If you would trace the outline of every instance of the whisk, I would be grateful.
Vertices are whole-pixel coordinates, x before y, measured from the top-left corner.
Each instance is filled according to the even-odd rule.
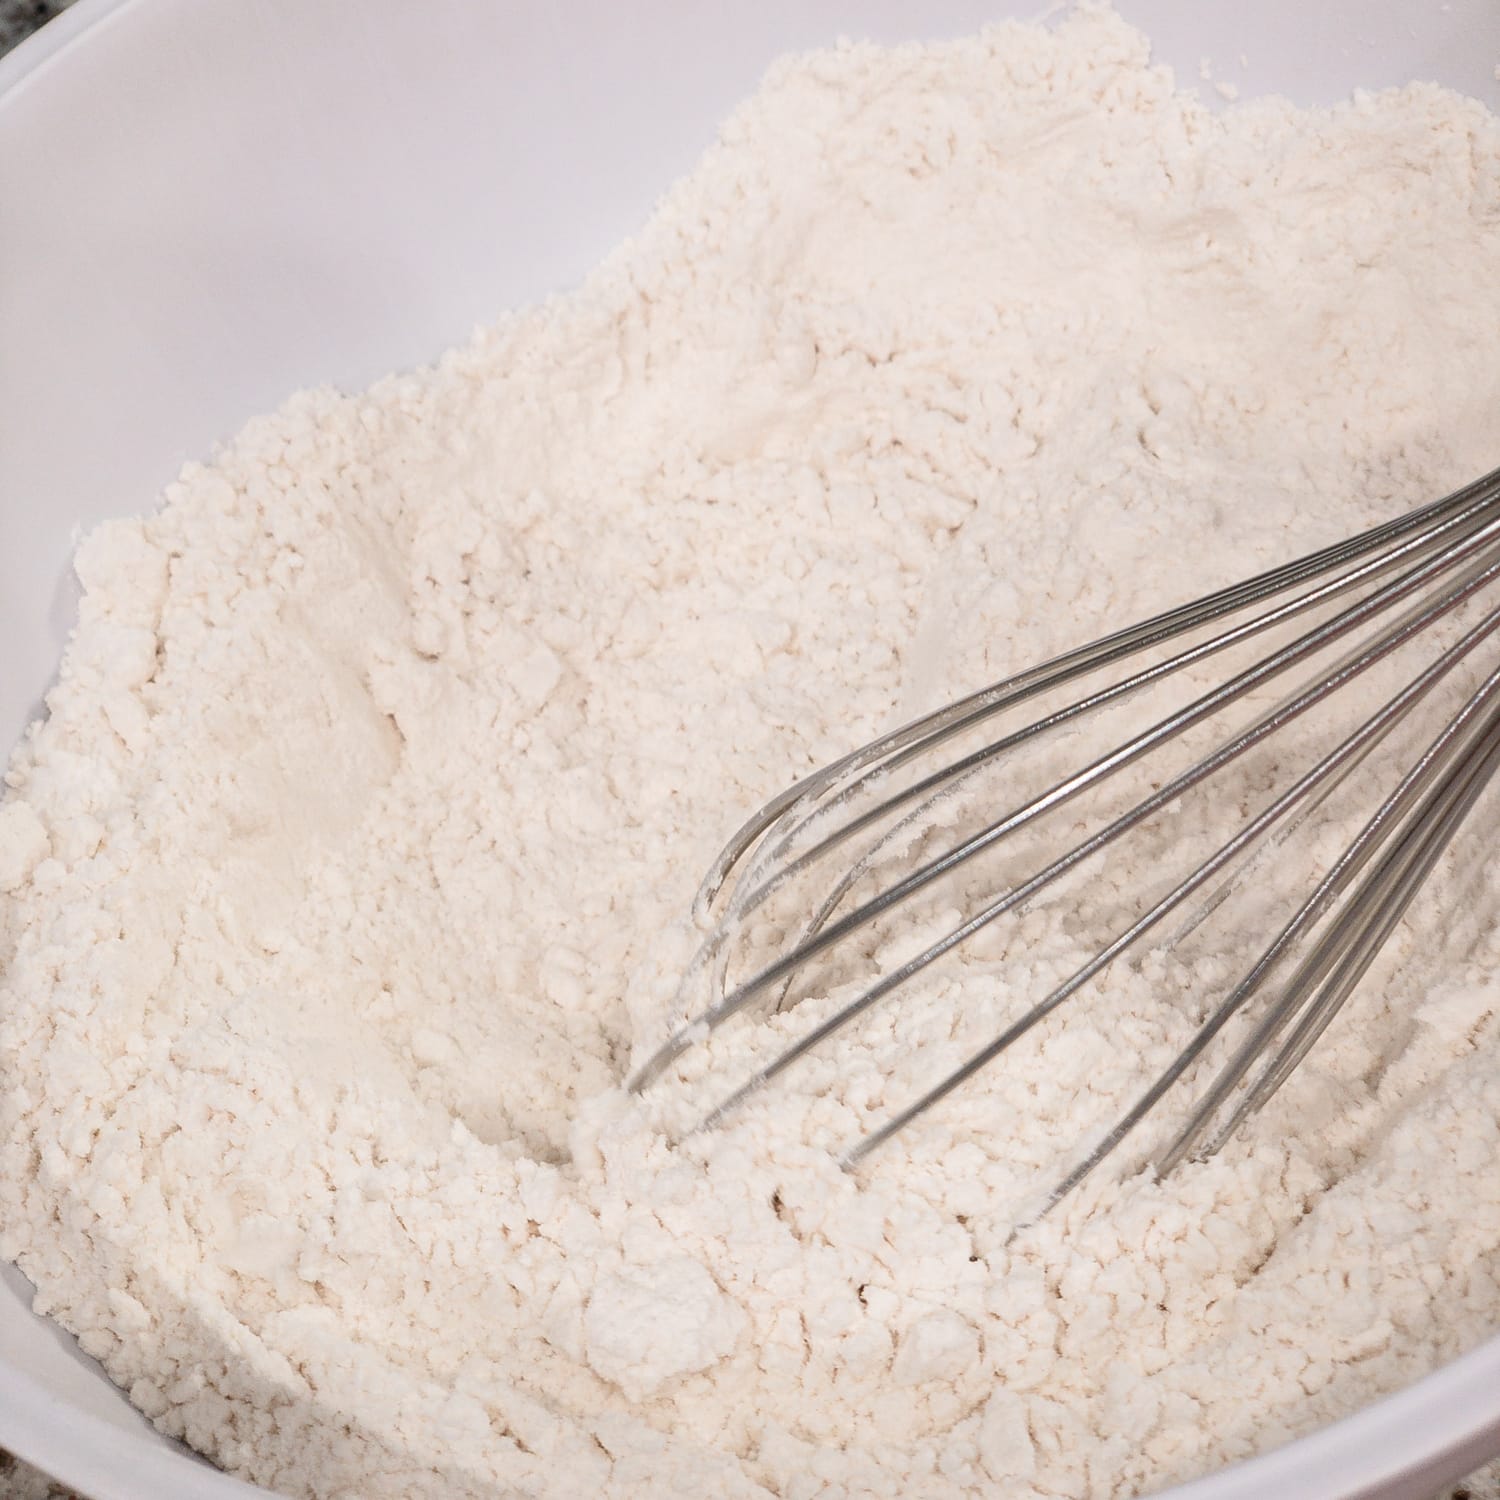
[[[1318,1041],[1382,949],[1500,762],[1500,667],[1455,672],[1500,626],[1500,604],[1473,620],[1500,568],[1500,469],[1441,500],[1018,673],[889,732],[807,776],[766,803],[730,839],[701,885],[694,911],[708,932],[682,983],[680,1025],[629,1081],[636,1092],[658,1080],[693,1046],[754,1005],[786,1008],[817,969],[821,989],[857,978],[875,930],[910,918],[919,895],[942,882],[966,881],[957,917],[940,936],[873,978],[727,1093],[702,1123],[716,1125],[810,1052],[1008,914],[1016,915],[1138,827],[1166,816],[1183,799],[1404,648],[1427,649],[1429,658],[1298,774],[1275,780],[1258,805],[1231,805],[1232,831],[1063,980],[1041,995],[957,1067],[844,1151],[850,1169],[996,1060],[1178,912],[1179,938],[1229,896],[1267,846],[1286,838],[1403,720],[1437,732],[1414,744],[1342,851],[1293,895],[1290,913],[1229,987],[1212,998],[1186,1045],[1050,1191],[1041,1212],[1078,1186],[1186,1077],[1236,1016],[1245,1031],[1152,1162],[1162,1176],[1187,1158],[1209,1156],[1261,1109]],[[1128,701],[1147,706],[1146,723],[1059,773],[1049,761],[1037,790],[973,794],[1043,742],[1080,740],[1080,728]],[[1064,807],[1075,816],[1070,838],[991,886],[976,883],[971,864]],[[763,937],[767,913],[791,900],[795,916],[745,977],[729,982],[731,958]],[[1260,657],[1205,684],[1204,665],[1260,637]],[[1213,741],[1179,770],[1159,765],[1200,724]],[[1273,688],[1278,699],[1245,723],[1222,727],[1236,703],[1256,708]],[[1049,706],[1017,727],[998,732],[1000,717],[1044,699]],[[1144,793],[1120,798],[1116,779],[1147,767]],[[1162,712],[1157,695],[1175,678],[1191,695]],[[1091,823],[1076,816],[1091,795],[1106,805]],[[1445,697],[1443,711],[1413,717],[1433,697]]]

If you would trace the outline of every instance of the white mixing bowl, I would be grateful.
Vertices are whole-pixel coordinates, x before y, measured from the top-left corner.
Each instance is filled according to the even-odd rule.
[[[475,0],[84,0],[0,63],[0,748],[10,745],[34,711],[61,649],[74,601],[67,560],[78,527],[144,507],[178,467],[299,386],[329,381],[356,388],[392,368],[425,360],[507,306],[570,284],[645,216],[656,193],[691,165],[722,117],[778,52],[857,33],[885,40],[956,34],[1003,15],[1034,12],[1036,0],[757,0],[756,5],[702,6],[679,0],[570,0],[566,6]],[[1490,0],[1414,5],[1407,0],[1119,0],[1188,80],[1205,56],[1244,93],[1282,91],[1300,102],[1331,101],[1352,89],[1432,76],[1500,107],[1500,7]],[[64,1333],[29,1311],[29,1288],[13,1267],[0,1266],[0,1444],[99,1500],[201,1500],[266,1493],[225,1477],[153,1432]],[[1405,1391],[1288,1447],[1172,1492],[1181,1500],[1381,1496],[1420,1500],[1500,1451],[1500,1338]]]

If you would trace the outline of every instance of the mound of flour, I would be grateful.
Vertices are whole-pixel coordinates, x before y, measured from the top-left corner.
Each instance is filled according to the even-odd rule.
[[[1500,1038],[1495,874],[1449,872],[1389,966],[1241,1144],[1158,1185],[1124,1164],[1012,1241],[1011,1203],[1183,1038],[1162,976],[1131,969],[1008,1066],[958,1094],[850,1179],[829,1147],[887,1112],[880,1048],[952,1011],[952,988],[917,989],[887,1024],[842,1042],[714,1133],[680,1140],[618,1084],[668,1027],[696,878],[743,813],[799,773],[916,710],[1126,619],[1348,532],[1492,467],[1500,437],[1500,125],[1479,106],[1425,85],[1313,113],[1266,101],[1216,115],[1149,63],[1143,37],[1094,10],[1050,30],[1005,26],[953,45],[843,48],[783,62],[644,229],[575,294],[506,319],[433,367],[355,395],[304,393],[173,484],[155,515],[102,527],[80,549],[81,617],[48,709],[12,759],[0,822],[0,1247],[146,1414],[232,1471],[293,1496],[1124,1496],[1243,1457],[1396,1389],[1500,1327]],[[957,963],[949,987],[1012,971]]]

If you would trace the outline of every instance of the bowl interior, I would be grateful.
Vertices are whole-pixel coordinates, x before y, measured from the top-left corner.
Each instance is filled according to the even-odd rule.
[[[80,528],[146,508],[179,467],[297,388],[326,381],[357,388],[389,370],[426,360],[504,308],[570,285],[645,216],[657,194],[694,162],[722,118],[778,53],[851,35],[889,41],[960,34],[1009,15],[1034,15],[1035,0],[770,0],[741,8],[580,0],[565,8],[474,4],[469,0],[332,0],[240,6],[227,0],[86,0],[0,63],[0,324],[6,331],[0,356],[0,745],[10,746],[39,707],[77,603],[68,563]],[[1400,0],[1271,0],[1252,8],[1231,0],[1119,0],[1184,79],[1195,83],[1202,58],[1244,95],[1280,91],[1303,103],[1335,101],[1353,89],[1435,77],[1500,108],[1500,9],[1487,0],[1414,8]],[[26,1281],[9,1265],[0,1268],[0,1443],[103,1500],[251,1494],[156,1435],[64,1333],[31,1313]],[[1500,1394],[1468,1410],[1456,1396],[1431,1408],[1426,1439],[1412,1425],[1379,1472],[1413,1463],[1417,1496],[1483,1456],[1485,1410],[1500,1430]],[[1202,1496],[1267,1493],[1253,1467],[1188,1487]],[[1277,1473],[1284,1495],[1329,1493],[1308,1463]],[[1376,1454],[1380,1432],[1372,1426],[1340,1451]],[[1500,1354],[1487,1375],[1458,1377],[1500,1391]]]

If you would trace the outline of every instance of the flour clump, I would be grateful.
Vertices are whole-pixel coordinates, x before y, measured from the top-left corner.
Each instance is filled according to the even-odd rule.
[[[1114,626],[1392,516],[1494,466],[1500,399],[1500,124],[1479,105],[1425,84],[1315,112],[1268,100],[1216,112],[1151,62],[1140,34],[1091,8],[1050,29],[1005,25],[964,41],[887,49],[855,44],[780,62],[646,226],[573,294],[503,320],[433,366],[354,395],[304,392],[179,478],[150,517],[106,525],[80,551],[81,616],[47,711],[11,759],[0,833],[0,1249],[153,1421],[239,1475],[291,1495],[430,1496],[1130,1496],[1247,1456],[1402,1387],[1500,1327],[1500,1107],[1495,876],[1445,867],[1383,970],[1242,1143],[1163,1182],[1116,1170],[1014,1239],[1015,1204],[1178,1046],[1192,977],[1144,965],[898,1139],[856,1179],[831,1147],[897,1102],[884,1060],[935,1056],[954,992],[928,990],[763,1095],[721,1130],[679,1138],[664,1102],[627,1098],[620,1082],[669,1027],[696,881],[739,816],[800,774],[899,720]],[[960,960],[941,983],[996,1006],[1040,959],[996,949]]]

